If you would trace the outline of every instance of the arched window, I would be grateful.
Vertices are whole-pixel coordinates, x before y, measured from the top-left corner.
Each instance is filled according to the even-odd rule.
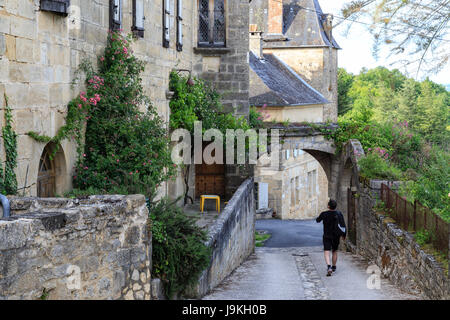
[[[199,23],[198,42],[198,46],[217,47],[225,47],[225,37],[226,33],[225,24],[225,0],[198,0]]]

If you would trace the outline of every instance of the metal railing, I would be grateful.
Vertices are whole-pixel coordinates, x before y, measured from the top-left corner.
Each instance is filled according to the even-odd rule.
[[[413,203],[409,202],[392,190],[385,184],[381,184],[381,199],[384,203],[385,207],[388,211],[391,218],[404,230],[413,232],[425,230],[431,233],[431,240],[433,247],[447,255],[449,251],[449,228],[450,224],[445,221],[435,213],[428,208],[416,201]]]

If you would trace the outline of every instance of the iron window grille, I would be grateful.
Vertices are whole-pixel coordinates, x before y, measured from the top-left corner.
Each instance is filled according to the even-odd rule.
[[[226,35],[225,12],[225,0],[198,0],[199,21],[198,40],[198,45],[202,47],[225,47],[226,43]]]
[[[122,21],[122,0],[110,0],[110,29],[114,31],[119,30],[121,29]]]
[[[176,16],[177,22],[177,40],[176,47],[177,51],[182,51],[183,41],[183,37],[182,30],[183,32],[182,26],[183,28],[182,23],[183,20],[182,15],[182,10],[183,4],[182,0],[177,0],[177,18]]]
[[[68,15],[68,13],[70,5],[70,0],[41,0],[40,3],[40,10],[43,11],[47,11],[57,13],[66,16]]]
[[[144,24],[145,20],[144,9],[144,0],[133,0],[133,25],[132,30],[135,36],[142,37],[144,37]]]

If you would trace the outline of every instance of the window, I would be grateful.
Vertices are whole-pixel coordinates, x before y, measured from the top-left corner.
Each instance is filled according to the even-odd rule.
[[[145,19],[144,12],[144,0],[133,0],[133,25],[132,30],[135,35],[139,37],[144,37],[144,23]]]
[[[170,31],[169,27],[170,15],[170,0],[163,0],[163,47],[164,47],[168,48],[170,43]]]
[[[182,51],[183,41],[182,26],[182,22],[183,18],[182,17],[182,0],[177,0],[177,41],[176,45],[177,51]]]
[[[40,3],[40,10],[43,11],[48,11],[61,14],[63,15],[67,15],[68,14],[68,10],[70,6],[70,0],[41,0]]]
[[[199,25],[198,42],[199,46],[210,46],[225,47],[225,5],[224,0],[198,0],[199,6],[198,10],[199,12]]]
[[[308,177],[307,175],[308,183],[308,188],[309,198],[311,198],[315,195],[316,191],[316,189],[317,171],[315,170],[308,172]]]
[[[296,203],[299,203],[300,201],[300,190],[299,177],[298,175],[295,179],[296,189]]]
[[[290,184],[291,192],[291,206],[294,206],[296,204],[295,197],[295,189],[294,178],[291,178]]]
[[[121,29],[122,19],[122,0],[110,0],[110,29],[113,30],[117,30]]]

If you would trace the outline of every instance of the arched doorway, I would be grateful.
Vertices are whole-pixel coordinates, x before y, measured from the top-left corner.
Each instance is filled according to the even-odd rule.
[[[56,145],[53,143],[48,143],[45,147],[41,155],[39,162],[37,182],[37,196],[42,198],[53,197],[64,190],[65,182],[65,178],[63,174],[65,171],[65,161],[63,152],[61,147],[59,146],[57,151],[55,152]]]

